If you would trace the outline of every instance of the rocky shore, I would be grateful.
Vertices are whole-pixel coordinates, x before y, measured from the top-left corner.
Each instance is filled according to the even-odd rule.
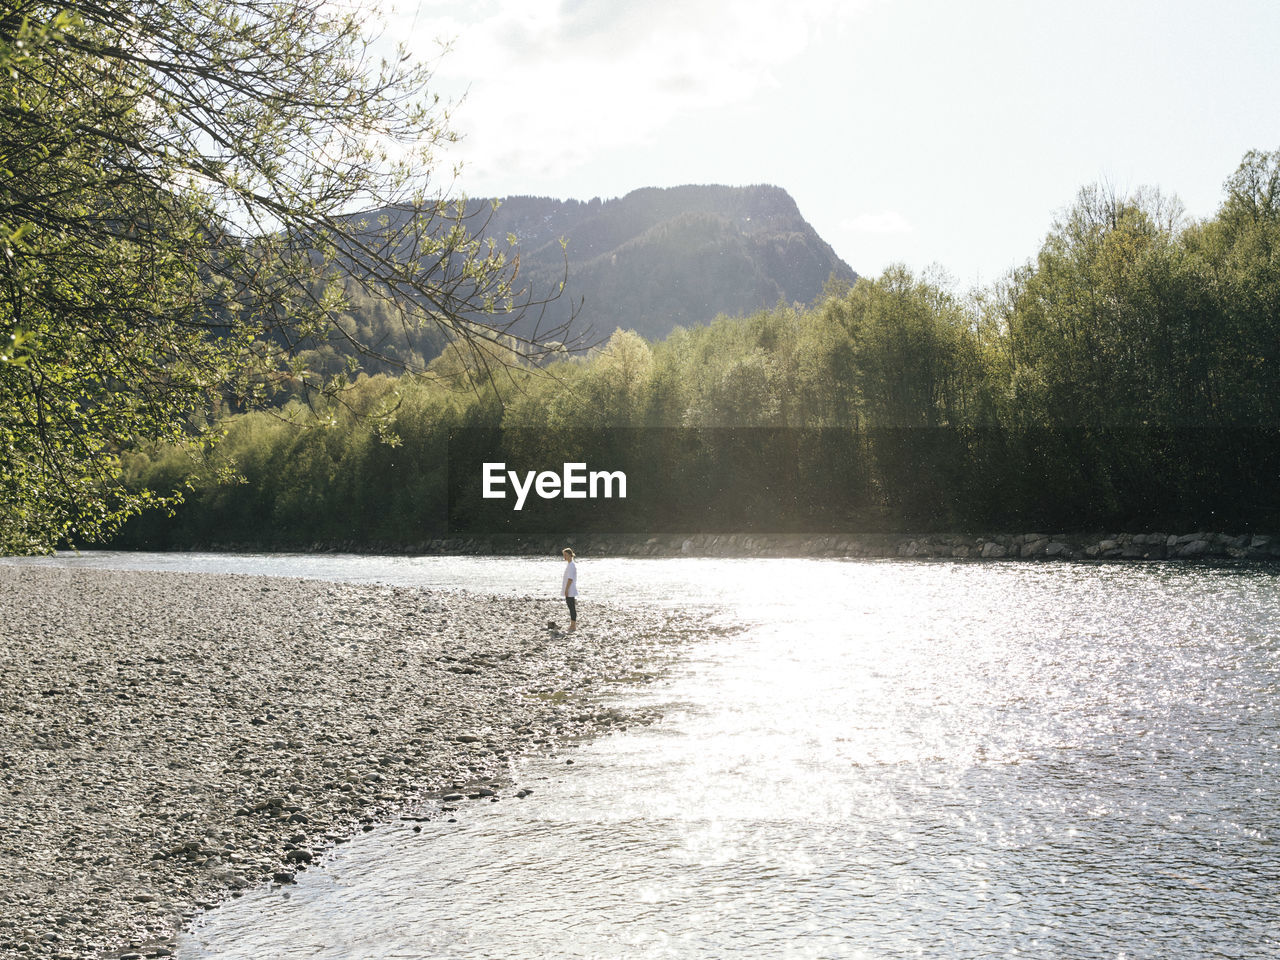
[[[581,554],[595,556],[667,557],[674,556],[741,557],[1028,559],[1077,561],[1210,560],[1280,561],[1280,536],[1254,533],[1238,534],[1204,531],[1186,533],[1093,531],[1084,533],[958,534],[771,534],[767,533],[635,535],[627,534],[459,537],[404,544],[385,544],[357,541],[309,544],[309,551],[426,555],[517,555],[554,556],[567,543]],[[202,549],[254,552],[264,549],[264,544],[206,544]]]
[[[597,609],[576,633],[564,633],[563,605],[552,599],[501,598],[289,579],[206,574],[121,572],[0,565],[0,958],[169,957],[174,934],[200,910],[255,884],[291,882],[295,873],[382,817],[444,815],[469,802],[523,802],[514,762],[521,754],[553,751],[570,740],[647,718],[621,715],[602,699],[614,685],[641,681],[678,643],[704,632],[703,624],[676,615]]]

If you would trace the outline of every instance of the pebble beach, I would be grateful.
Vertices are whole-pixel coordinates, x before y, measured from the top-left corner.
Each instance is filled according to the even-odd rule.
[[[525,802],[517,760],[529,754],[553,754],[581,738],[652,718],[621,713],[609,704],[609,692],[650,678],[674,648],[706,630],[694,616],[593,607],[577,632],[568,633],[562,601],[238,575],[133,572],[0,565],[0,957],[144,958],[172,956],[174,936],[201,911],[258,884],[286,884],[324,859],[325,851],[385,819],[454,816],[470,802]]]

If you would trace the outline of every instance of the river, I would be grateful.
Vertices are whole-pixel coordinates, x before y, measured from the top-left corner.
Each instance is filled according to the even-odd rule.
[[[578,558],[584,630],[594,602],[681,605],[744,629],[690,648],[663,680],[631,691],[624,702],[664,710],[662,720],[522,765],[514,773],[531,797],[465,805],[450,819],[387,824],[345,846],[290,887],[256,890],[209,913],[179,942],[179,960],[255,958],[565,958],[840,957],[1247,958],[1280,955],[1280,577],[1274,568],[824,560],[600,559]],[[329,557],[101,553],[51,561],[155,569],[210,569],[515,593],[553,592],[560,582],[558,559]]]

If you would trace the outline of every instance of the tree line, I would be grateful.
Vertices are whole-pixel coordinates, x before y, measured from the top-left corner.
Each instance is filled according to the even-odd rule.
[[[481,238],[485,215],[433,185],[439,153],[454,141],[446,105],[432,92],[430,64],[381,38],[384,18],[368,5],[342,6],[318,0],[58,0],[15,0],[0,7],[0,553],[46,551],[60,542],[100,540],[144,508],[175,503],[169,493],[124,483],[124,454],[141,443],[210,443],[224,414],[268,406],[289,390],[329,403],[347,387],[355,368],[417,369],[446,342],[487,355],[497,343],[511,357],[533,361],[572,337],[565,319],[537,327],[549,299],[521,282],[508,244]]]
[[[171,518],[156,510],[131,521],[118,542],[141,547],[225,543],[304,547],[322,541],[396,547],[457,533],[607,530],[896,530],[1277,528],[1280,506],[1280,152],[1249,152],[1228,182],[1215,216],[1194,222],[1157,190],[1126,195],[1090,186],[1055,220],[1036,256],[986,289],[962,295],[940,278],[898,266],[850,285],[833,282],[814,305],[790,305],[675,332],[654,343],[621,329],[591,353],[510,365],[495,383],[483,351],[447,346],[420,377],[362,374],[341,397],[293,396],[278,407],[224,418],[215,453],[204,457],[201,443],[137,447],[121,461],[130,490],[187,493]],[[570,460],[606,467],[626,464],[634,499],[599,509],[564,500],[536,514],[503,519],[478,498],[477,456],[542,468]]]

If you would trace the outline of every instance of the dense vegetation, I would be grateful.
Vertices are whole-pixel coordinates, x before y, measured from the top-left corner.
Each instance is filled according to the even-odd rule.
[[[17,0],[0,7],[0,552],[39,552],[66,538],[94,540],[155,500],[149,491],[121,485],[121,453],[136,443],[208,438],[209,415],[263,405],[285,386],[332,398],[346,386],[347,357],[363,357],[367,368],[412,366],[436,354],[445,341],[490,355],[491,345],[531,359],[571,338],[564,330],[523,338],[517,327],[526,308],[537,314],[540,296],[514,285],[516,267],[503,243],[478,240],[468,206],[429,189],[437,148],[453,140],[444,108],[428,89],[429,67],[402,49],[386,59],[375,54],[378,19],[367,5],[342,6],[319,0],[59,0]],[[352,216],[350,210],[395,210],[395,217]]]
[[[516,370],[503,395],[475,390],[465,371],[477,359],[451,349],[431,363],[432,380],[364,376],[342,404],[302,405],[228,418],[218,454],[234,463],[244,482],[219,482],[178,446],[135,452],[127,465],[136,489],[168,490],[193,476],[194,489],[175,518],[144,515],[126,532],[129,544],[248,543],[305,546],[321,540],[401,545],[481,525],[472,511],[480,479],[462,447],[488,441],[484,454],[524,469],[556,467],[565,459],[627,470],[635,505],[599,514],[577,504],[521,520],[574,532],[596,524],[613,529],[946,529],[1020,527],[1276,528],[1280,512],[1280,157],[1250,152],[1230,180],[1218,214],[1205,222],[1185,222],[1176,204],[1151,191],[1123,197],[1089,187],[1054,224],[1036,258],[990,289],[966,296],[899,266],[851,285],[835,283],[811,307],[787,306],[677,331],[657,343],[620,330],[592,354]],[[468,469],[463,485],[454,477],[451,522],[449,463]]]

